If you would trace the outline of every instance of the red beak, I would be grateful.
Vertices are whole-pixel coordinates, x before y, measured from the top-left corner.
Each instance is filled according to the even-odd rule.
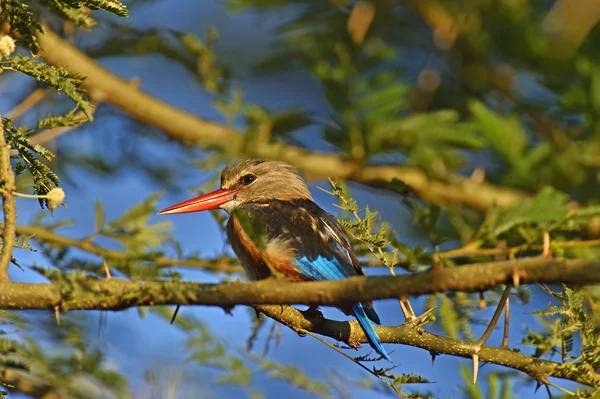
[[[159,215],[168,214],[178,214],[196,212],[216,209],[234,198],[235,193],[240,190],[234,190],[220,189],[210,193],[185,201],[166,208],[158,212]]]

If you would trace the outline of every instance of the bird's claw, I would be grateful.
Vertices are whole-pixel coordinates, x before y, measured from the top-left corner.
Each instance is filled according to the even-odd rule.
[[[306,320],[316,320],[324,318],[323,314],[319,309],[318,311],[318,306],[310,306],[309,308],[303,311],[300,311]]]

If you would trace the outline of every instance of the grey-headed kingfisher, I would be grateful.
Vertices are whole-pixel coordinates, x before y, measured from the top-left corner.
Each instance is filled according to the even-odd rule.
[[[178,214],[223,208],[231,215],[226,228],[227,237],[250,280],[260,280],[272,277],[282,277],[290,281],[337,280],[364,274],[357,258],[353,253],[344,231],[334,217],[319,207],[313,200],[306,183],[295,168],[281,161],[257,159],[250,159],[226,167],[221,174],[221,189],[163,209],[159,214]],[[347,315],[354,315],[365,333],[371,346],[384,358],[391,362],[371,322],[379,324],[380,320],[370,301],[339,308]],[[264,241],[261,246],[247,233],[242,220],[247,218],[258,220],[264,228]]]

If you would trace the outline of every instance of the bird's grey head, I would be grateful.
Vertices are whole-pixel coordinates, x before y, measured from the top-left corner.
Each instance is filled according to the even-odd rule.
[[[272,200],[312,199],[309,189],[296,168],[282,161],[259,159],[250,159],[227,166],[223,171],[221,177],[221,189],[237,190],[232,200],[222,205],[221,208],[231,212],[241,206],[249,203],[266,205]]]

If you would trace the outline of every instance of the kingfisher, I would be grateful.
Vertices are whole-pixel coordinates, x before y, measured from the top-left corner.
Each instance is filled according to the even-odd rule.
[[[226,226],[226,234],[233,250],[239,259],[249,279],[254,281],[272,278],[282,278],[289,281],[309,281],[338,280],[364,274],[359,262],[352,250],[346,234],[335,218],[317,205],[314,201],[306,183],[296,168],[282,161],[259,159],[250,159],[226,166],[222,172],[220,189],[174,205],[160,211],[159,214],[179,214],[218,209],[222,209],[231,214]],[[380,325],[380,319],[373,307],[372,301],[339,307],[347,315],[354,315],[373,349],[386,360],[392,362],[373,326],[372,322]],[[310,307],[309,311],[316,312],[317,307]],[[259,238],[254,233],[259,230]]]

